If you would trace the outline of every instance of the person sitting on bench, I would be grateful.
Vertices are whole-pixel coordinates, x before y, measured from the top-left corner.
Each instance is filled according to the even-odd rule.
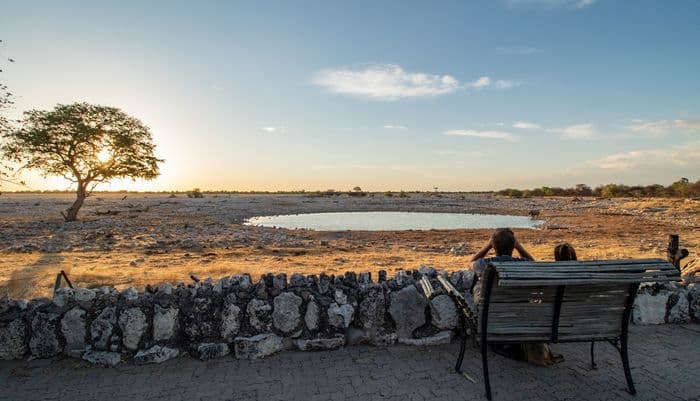
[[[532,256],[519,242],[510,228],[499,228],[492,235],[489,242],[484,247],[471,257],[471,262],[473,262],[473,269],[480,278],[490,262],[523,261],[535,261]],[[497,256],[486,258],[486,256],[492,248]],[[518,251],[520,257],[512,257],[514,249]]]

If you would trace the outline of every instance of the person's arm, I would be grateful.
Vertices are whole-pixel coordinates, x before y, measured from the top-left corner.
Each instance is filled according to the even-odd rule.
[[[485,257],[492,248],[493,247],[491,239],[488,244],[484,246],[484,247],[471,257],[470,262],[474,262]]]
[[[515,248],[518,252],[521,257],[527,259],[531,261],[534,261],[534,257],[523,247],[517,239],[515,241]]]

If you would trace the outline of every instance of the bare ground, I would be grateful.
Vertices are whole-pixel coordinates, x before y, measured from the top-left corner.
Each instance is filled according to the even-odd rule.
[[[555,243],[567,241],[575,246],[580,259],[664,257],[668,233],[680,233],[682,245],[690,250],[690,260],[700,254],[700,202],[692,200],[654,199],[537,198],[515,199],[487,195],[433,194],[409,194],[408,198],[388,197],[378,194],[371,197],[287,195],[207,195],[205,199],[170,198],[166,195],[134,194],[103,194],[89,198],[81,213],[82,221],[65,224],[58,213],[72,203],[70,194],[3,194],[0,198],[0,294],[26,298],[51,295],[55,274],[64,269],[75,285],[90,287],[112,285],[118,288],[189,280],[190,275],[218,277],[239,273],[249,273],[255,277],[268,272],[333,273],[387,270],[391,272],[427,265],[446,270],[464,269],[469,266],[468,257],[485,243],[491,230],[445,230],[382,232],[320,232],[253,227],[241,224],[249,217],[262,215],[338,211],[421,211],[512,214],[526,215],[530,209],[538,209],[546,222],[540,230],[515,230],[521,241],[538,260],[551,260]]]

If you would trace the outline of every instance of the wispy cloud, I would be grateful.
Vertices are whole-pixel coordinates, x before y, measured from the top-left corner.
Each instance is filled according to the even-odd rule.
[[[261,128],[261,130],[267,133],[281,133],[285,131],[285,129],[284,127],[276,126],[265,126]]]
[[[599,136],[599,133],[591,123],[581,124],[573,125],[561,128],[555,128],[548,130],[551,132],[558,133],[563,138],[576,140],[593,139]]]
[[[438,75],[422,73],[411,73],[406,71],[398,65],[373,65],[362,69],[349,69],[345,68],[320,70],[312,79],[313,83],[326,89],[331,92],[387,100],[415,97],[420,97],[444,95],[458,90],[460,86],[459,81],[450,75]]]
[[[487,76],[483,76],[472,82],[465,83],[465,87],[470,88],[474,88],[479,89],[487,87],[491,85],[491,79]]]
[[[632,124],[627,127],[630,132],[637,134],[644,134],[654,136],[664,136],[669,134],[676,130],[691,132],[700,131],[700,120],[659,120],[655,121],[639,120],[634,120]]]
[[[407,127],[402,125],[394,125],[388,124],[390,125],[384,125],[383,128],[388,129],[393,129],[402,130],[407,129]]]
[[[495,139],[508,141],[512,142],[516,140],[517,136],[507,132],[492,130],[448,130],[443,134],[450,136],[458,136],[473,137]]]
[[[651,167],[681,167],[700,166],[700,142],[693,142],[682,146],[678,146],[664,149],[642,150],[637,150],[612,154],[599,159],[587,161],[587,164],[600,169],[609,170],[629,170],[634,168]]]
[[[508,55],[531,55],[537,53],[542,52],[542,49],[537,48],[533,47],[506,47],[504,48],[497,48],[496,51],[497,54]]]
[[[474,81],[462,83],[451,75],[442,75],[419,72],[408,72],[400,66],[391,64],[377,64],[358,68],[348,68],[326,69],[317,72],[312,78],[312,83],[334,93],[350,95],[380,100],[395,100],[405,98],[432,97],[449,94],[462,89],[482,89],[493,85],[497,88],[506,89],[521,85],[521,81],[503,80],[492,81],[488,76],[480,77]]]
[[[507,0],[507,3],[512,6],[527,5],[541,6],[548,7],[569,7],[573,8],[582,9],[590,6],[596,3],[598,0]]]
[[[523,129],[528,130],[539,129],[543,128],[540,125],[530,122],[516,121],[512,126],[517,129]]]
[[[523,81],[507,80],[499,80],[495,81],[495,87],[499,89],[508,89],[520,86],[521,86],[525,83]]]

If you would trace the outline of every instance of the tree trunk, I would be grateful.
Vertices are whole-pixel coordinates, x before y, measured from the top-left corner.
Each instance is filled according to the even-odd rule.
[[[71,207],[67,209],[65,214],[61,213],[63,216],[65,221],[68,222],[76,221],[79,209],[81,208],[87,195],[86,189],[84,184],[78,182],[78,188],[76,193],[77,197]]]

